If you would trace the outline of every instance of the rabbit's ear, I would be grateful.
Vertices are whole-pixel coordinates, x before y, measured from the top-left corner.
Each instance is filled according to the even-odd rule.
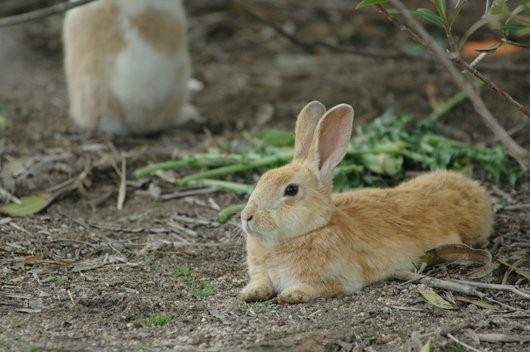
[[[325,106],[321,103],[317,101],[314,101],[307,104],[302,110],[297,118],[296,129],[296,136],[293,160],[303,160],[307,158],[318,122],[326,111]]]
[[[345,104],[340,104],[329,110],[319,121],[309,153],[308,160],[312,163],[315,170],[324,184],[332,184],[334,168],[343,158],[347,152],[351,136],[354,112],[353,108],[349,105]]]

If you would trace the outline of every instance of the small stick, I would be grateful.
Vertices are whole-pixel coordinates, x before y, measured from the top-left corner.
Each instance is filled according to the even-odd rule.
[[[459,340],[455,337],[449,333],[448,332],[447,336],[458,344],[469,349],[474,352],[484,352],[481,350],[479,350]]]
[[[90,2],[95,0],[75,0],[77,1],[66,2],[58,4],[42,9],[13,16],[0,19],[0,27],[4,26],[8,26],[22,23],[47,17],[51,15],[57,14],[65,12],[70,9]]]
[[[462,60],[457,56],[453,53],[449,53],[450,59],[456,63],[462,66],[469,72],[482,81],[490,88],[500,95],[502,97],[513,105],[524,114],[530,118],[530,111],[494,83],[483,75],[473,67]]]
[[[122,160],[121,181],[119,189],[118,199],[117,206],[117,210],[122,210],[126,195],[127,186],[126,183],[126,158],[123,158]]]
[[[452,281],[455,283],[466,285],[479,288],[487,289],[491,289],[511,292],[525,298],[530,299],[530,294],[518,289],[511,285],[490,284],[488,283],[476,282],[463,280],[453,279]]]
[[[530,342],[530,336],[526,335],[513,335],[497,334],[494,333],[490,334],[477,334],[478,337],[480,341],[488,342],[493,343],[505,342],[509,343],[510,342],[521,343],[526,342]]]
[[[393,278],[404,281],[408,281],[415,280],[432,287],[438,288],[445,289],[466,294],[475,295],[481,298],[482,294],[469,285],[460,284],[460,283],[451,282],[430,277],[403,270],[399,270],[394,273]]]
[[[229,247],[242,246],[245,244],[241,243],[205,243],[185,242],[172,242],[172,245],[175,247],[191,246],[208,247]]]

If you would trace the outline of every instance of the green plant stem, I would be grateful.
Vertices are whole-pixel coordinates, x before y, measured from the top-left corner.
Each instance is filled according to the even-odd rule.
[[[249,194],[253,192],[254,187],[251,185],[228,181],[213,179],[203,179],[199,182],[209,187],[217,187],[227,189],[232,191],[238,194]]]
[[[218,214],[218,220],[222,222],[226,222],[230,216],[238,213],[242,211],[246,205],[247,204],[235,204],[221,210]]]
[[[226,166],[197,173],[187,176],[183,178],[179,181],[179,185],[182,186],[188,185],[189,183],[201,180],[205,178],[210,178],[233,173],[262,167],[277,163],[285,163],[292,159],[294,152],[292,151],[288,151],[275,155],[262,158],[261,159],[239,164]]]
[[[446,114],[453,108],[468,98],[468,94],[464,91],[460,91],[460,92],[456,94],[445,102],[442,106],[433,111],[428,118],[434,121],[438,121],[440,117]],[[486,84],[481,81],[477,81],[474,85],[475,89],[479,90]]]
[[[178,168],[190,167],[217,166],[224,165],[236,162],[240,162],[243,158],[241,156],[232,154],[228,155],[203,155],[199,154],[200,156],[189,157],[185,159],[164,162],[151,165],[138,169],[133,172],[133,177],[138,178],[145,177],[158,170],[166,170]]]

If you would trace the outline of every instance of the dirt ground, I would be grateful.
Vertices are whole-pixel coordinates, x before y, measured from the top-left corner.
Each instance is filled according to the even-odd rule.
[[[116,137],[79,130],[67,117],[68,102],[62,64],[60,35],[61,15],[22,25],[0,28],[0,114],[13,122],[0,130],[1,186],[20,198],[82,176],[84,186],[64,193],[36,216],[0,219],[0,351],[416,351],[431,338],[431,351],[528,351],[530,347],[530,300],[512,292],[495,289],[479,289],[492,307],[485,309],[461,300],[459,293],[436,289],[439,294],[455,299],[458,310],[443,310],[430,304],[418,293],[419,283],[391,280],[372,285],[350,296],[316,300],[308,304],[288,305],[274,301],[246,305],[236,296],[247,281],[244,240],[237,215],[225,224],[218,221],[216,210],[246,199],[228,191],[180,187],[159,175],[137,180],[131,176],[132,171],[149,163],[174,159],[211,146],[200,125],[190,130],[172,130],[153,137]],[[366,123],[389,108],[423,118],[432,112],[424,86],[436,87],[436,95],[444,100],[458,92],[438,63],[401,53],[411,42],[374,9],[353,10],[357,2],[339,1],[262,0],[247,3],[302,41],[323,40],[344,48],[363,50],[362,55],[311,45],[312,54],[226,0],[191,0],[186,2],[194,77],[205,85],[203,90],[193,94],[192,101],[219,140],[230,140],[238,147],[242,130],[254,135],[270,127],[292,129],[299,109],[311,100],[320,100],[328,107],[341,103],[351,104],[356,110],[356,124]],[[518,188],[485,180],[497,213],[494,234],[486,247],[496,258],[517,264],[530,273],[530,184],[528,174],[522,176]],[[509,56],[487,59],[483,72],[525,106],[530,107],[530,50]],[[466,101],[439,121],[454,138],[492,147],[497,142]],[[485,88],[485,101],[503,126],[526,148],[530,148],[529,127],[522,113]],[[493,274],[481,282],[513,285],[530,293],[529,279],[494,262]],[[59,1],[27,1],[27,7],[9,0],[0,6],[1,17]],[[126,159],[127,196],[122,210],[116,209],[122,161]],[[476,22],[483,13],[483,4],[465,6],[462,16]],[[171,199],[154,201],[149,190],[158,188]],[[448,280],[453,268],[441,268],[431,274]],[[249,173],[233,176],[251,183],[257,179],[257,174]],[[485,28],[475,39],[484,39],[496,34]],[[462,35],[469,23],[459,23],[454,30]],[[180,177],[193,170],[180,170],[169,176]],[[429,30],[443,40],[443,35],[428,25]],[[21,174],[5,176],[15,167]],[[207,242],[215,247],[192,245]],[[175,197],[187,190],[189,196]]]

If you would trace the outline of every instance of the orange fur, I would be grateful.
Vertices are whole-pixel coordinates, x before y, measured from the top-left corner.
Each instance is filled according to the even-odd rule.
[[[339,162],[345,152],[340,140],[327,142],[326,151],[293,160],[292,164],[264,173],[242,214],[242,225],[247,234],[247,257],[251,281],[241,292],[240,297],[246,301],[267,300],[277,292],[279,301],[292,303],[309,301],[315,298],[351,293],[369,284],[390,277],[395,270],[412,268],[417,258],[428,249],[442,244],[453,243],[477,244],[485,240],[492,233],[493,213],[485,190],[476,182],[456,173],[448,171],[436,171],[419,176],[394,188],[364,190],[330,195],[331,184],[328,178],[320,176],[322,165],[331,160],[332,168]],[[330,124],[313,132],[315,139],[336,124],[326,115],[354,115],[344,108],[331,110],[321,119]],[[287,185],[297,185],[299,193],[294,196],[284,195]],[[304,133],[297,128],[297,138]],[[330,149],[341,149],[337,154]]]

